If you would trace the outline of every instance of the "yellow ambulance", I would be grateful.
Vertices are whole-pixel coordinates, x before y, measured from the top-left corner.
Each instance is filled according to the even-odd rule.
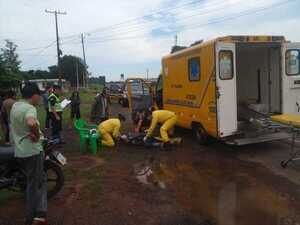
[[[288,134],[279,131],[268,122],[269,115],[280,114],[299,114],[300,108],[300,43],[289,42],[282,36],[227,36],[208,41],[202,42],[172,53],[162,58],[162,71],[156,87],[156,105],[161,108],[173,111],[178,115],[178,126],[193,130],[197,138],[201,143],[205,143],[209,136],[222,140],[230,144],[241,145],[282,139],[287,138]]]

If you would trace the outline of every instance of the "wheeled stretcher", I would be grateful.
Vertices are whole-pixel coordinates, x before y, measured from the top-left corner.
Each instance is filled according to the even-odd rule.
[[[300,147],[296,147],[296,141],[297,139],[300,135],[300,117],[299,115],[287,114],[281,114],[283,115],[279,115],[273,116],[272,115],[271,120],[278,123],[283,127],[287,128],[291,134],[292,141],[291,142],[290,152],[290,156],[288,159],[281,162],[281,167],[286,168],[289,163],[295,161],[300,160]]]

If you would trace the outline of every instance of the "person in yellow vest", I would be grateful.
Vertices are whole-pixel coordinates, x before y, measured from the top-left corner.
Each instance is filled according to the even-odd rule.
[[[157,124],[162,124],[161,128],[160,129],[161,140],[166,143],[170,141],[170,139],[168,135],[168,132],[172,131],[175,126],[177,121],[177,117],[175,113],[171,111],[165,110],[156,110],[152,112],[152,116],[150,128],[148,130],[145,138],[144,141],[148,140],[146,139],[152,136]]]
[[[98,127],[98,131],[101,135],[102,139],[102,145],[109,147],[113,147],[115,146],[115,142],[114,139],[118,139],[120,136],[120,134],[121,122],[125,122],[126,120],[126,119],[121,113],[120,115],[119,113],[118,118],[114,118],[108,119],[100,123]]]
[[[63,110],[61,106],[61,103],[60,96],[62,92],[62,90],[60,86],[58,85],[53,85],[53,92],[49,95],[48,100],[50,116],[51,120],[52,130],[52,138],[57,138],[61,139],[61,137],[60,133],[62,129],[62,114]]]

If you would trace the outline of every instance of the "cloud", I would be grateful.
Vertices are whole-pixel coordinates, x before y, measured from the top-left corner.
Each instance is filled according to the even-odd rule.
[[[295,32],[295,28],[299,22],[299,16],[297,10],[300,4],[296,2],[285,5],[256,14],[222,21],[223,18],[276,3],[285,0],[222,0],[132,0],[128,1],[120,0],[101,1],[97,0],[88,0],[83,2],[79,0],[50,0],[46,1],[38,0],[9,0],[0,2],[0,39],[10,38],[18,44],[20,57],[23,62],[22,68],[26,69],[35,68],[43,68],[56,63],[55,30],[54,15],[44,13],[45,8],[52,10],[57,9],[67,12],[67,16],[60,15],[58,20],[61,39],[61,48],[64,54],[73,54],[82,57],[82,51],[79,34],[86,31],[92,35],[85,37],[87,62],[92,73],[96,75],[104,73],[115,74],[111,79],[117,79],[120,73],[144,73],[146,68],[150,66],[150,72],[153,76],[160,71],[160,60],[162,56],[168,54],[174,42],[174,36],[178,33],[180,45],[188,45],[197,40],[214,38],[218,36],[237,34],[282,34],[293,40],[300,40],[299,32]],[[33,48],[47,45],[54,43],[51,47],[34,50],[27,50]],[[158,11],[160,12],[145,17],[147,14]],[[124,22],[118,26],[110,25]]]

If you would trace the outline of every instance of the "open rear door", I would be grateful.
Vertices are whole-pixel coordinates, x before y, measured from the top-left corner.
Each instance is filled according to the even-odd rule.
[[[236,84],[236,68],[235,44],[231,43],[226,43],[218,42],[216,45],[216,86],[217,94],[216,92],[217,100],[217,104],[218,134],[220,138],[232,135],[237,131],[237,107]]]
[[[282,78],[282,113],[287,114],[300,114],[300,43],[284,43],[282,50],[282,73],[283,71]]]
[[[127,93],[129,105],[130,110],[132,114],[132,117],[134,117],[135,113],[139,111],[139,110],[146,109],[150,108],[152,105],[152,101],[151,88],[145,81],[145,80],[138,78],[134,78],[132,79],[128,79],[126,80],[125,89]]]

